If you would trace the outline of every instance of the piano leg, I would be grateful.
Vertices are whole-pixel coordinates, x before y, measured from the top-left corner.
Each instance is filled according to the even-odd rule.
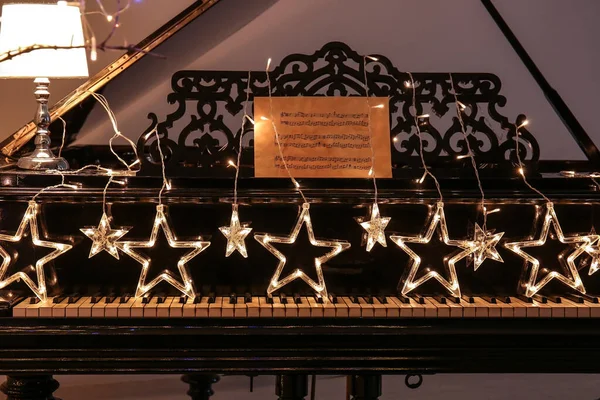
[[[382,395],[382,379],[381,375],[352,375],[350,378],[350,390],[353,400],[376,400]]]
[[[6,395],[6,400],[61,400],[54,397],[53,392],[57,390],[59,386],[59,382],[50,375],[20,376],[17,375],[13,376],[7,376],[7,380],[0,386],[0,391]]]
[[[215,393],[212,389],[212,385],[218,382],[220,379],[219,375],[213,374],[187,374],[182,376],[182,381],[188,384],[190,388],[186,393],[194,400],[207,400]]]
[[[276,380],[276,394],[280,400],[304,400],[308,393],[308,375],[277,375]]]

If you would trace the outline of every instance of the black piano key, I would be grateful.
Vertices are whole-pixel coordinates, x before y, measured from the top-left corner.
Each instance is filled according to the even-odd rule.
[[[334,294],[330,294],[330,300],[332,303],[333,304],[338,304],[338,297]]]
[[[251,293],[245,293],[244,298],[244,302],[247,303],[251,303],[252,301],[252,297]]]
[[[560,296],[550,296],[546,298],[547,300],[547,302],[549,302],[557,304],[562,304],[562,300]]]
[[[200,295],[196,297],[195,297],[193,301],[194,304],[199,304],[201,302],[202,298],[202,296]]]
[[[112,296],[110,295],[105,297],[105,302],[106,304],[110,304],[114,302],[116,300],[116,296]]]
[[[323,304],[324,302],[323,297],[321,296],[316,296],[315,299],[316,297],[316,302],[319,304]]]
[[[53,302],[54,304],[58,304],[65,300],[68,297],[64,296],[56,296],[55,298],[54,296]]]
[[[166,301],[166,297],[164,295],[160,295],[158,296],[157,297],[157,304],[162,304]]]
[[[153,296],[149,295],[145,296],[144,296],[142,300],[142,304],[149,304]]]
[[[92,304],[96,304],[100,301],[102,297],[101,293],[95,293],[95,294],[91,296],[90,301]]]
[[[178,301],[180,305],[181,304],[186,304],[188,298],[186,297],[188,296],[180,296]]]
[[[489,303],[493,304],[497,304],[498,303],[498,299],[494,296],[482,296],[481,298],[488,302]]]
[[[229,304],[237,304],[237,295],[234,293],[229,296]]]
[[[376,299],[382,304],[387,304],[387,297],[383,296],[376,296]]]
[[[119,302],[120,304],[124,304],[128,302],[130,298],[130,296],[124,295],[119,298]]]
[[[286,295],[283,293],[281,294],[280,295],[280,300],[282,304],[288,304],[288,300]]]
[[[374,304],[373,296],[371,295],[369,295],[364,298],[368,305],[369,304]]]
[[[266,298],[267,303],[269,304],[273,304],[273,298],[269,296],[269,297]]]
[[[528,304],[532,304],[533,303],[533,299],[524,295],[518,295],[517,297],[521,300]]]
[[[352,302],[356,304],[359,304],[359,297],[357,296],[352,296],[351,299]]]
[[[568,299],[573,301],[578,304],[584,304],[585,300],[584,297],[578,295],[572,294],[565,294],[564,297]]]
[[[432,297],[439,302],[441,304],[447,304],[447,298],[443,296],[439,295],[434,296]]]
[[[467,295],[463,295],[461,299],[469,304],[474,304],[475,302],[474,297]]]
[[[82,296],[77,294],[68,297],[68,304],[73,304],[80,300]]]
[[[293,297],[295,298],[293,300],[295,304],[302,304],[302,301],[300,295],[296,293]]]
[[[36,297],[33,297],[29,299],[29,304],[36,304],[40,302],[40,299]]]
[[[416,294],[412,294],[414,295],[410,295],[411,298],[419,304],[422,305],[426,304],[425,303],[425,299],[423,296]]]
[[[410,304],[410,298],[409,298],[405,296],[399,295],[401,296],[397,296],[397,299],[404,304]]]
[[[543,304],[547,304],[548,303],[548,299],[546,296],[538,295],[540,294],[536,294],[532,296],[532,299],[538,302]]]
[[[208,297],[208,303],[211,304],[215,303],[216,301],[216,297],[214,293],[210,293]]]

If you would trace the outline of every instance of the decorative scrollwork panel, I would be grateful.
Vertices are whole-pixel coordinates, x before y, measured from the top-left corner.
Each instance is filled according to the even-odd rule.
[[[377,61],[362,56],[343,43],[333,41],[311,55],[293,54],[286,57],[271,73],[272,96],[364,96],[364,69],[366,65],[370,96],[390,97],[390,139],[394,169],[409,165],[419,165],[419,142],[415,125],[415,116],[430,114],[429,118],[419,121],[424,143],[424,157],[431,166],[454,164],[457,156],[467,154],[467,147],[455,109],[453,87],[460,102],[464,104],[463,119],[470,147],[480,163],[497,164],[516,161],[516,126],[526,117],[519,115],[514,123],[498,111],[506,105],[507,100],[501,93],[501,81],[497,75],[486,73],[413,73],[414,87],[410,83],[409,73],[399,71],[384,55],[375,55]],[[247,176],[253,176],[253,130],[249,123],[241,133],[241,121],[249,75],[243,71],[178,71],[172,76],[171,85],[173,92],[166,97],[168,102],[178,107],[162,120],[154,113],[148,114],[151,124],[138,141],[138,152],[143,155],[142,173],[154,175],[160,172],[157,136],[159,137],[169,174],[201,176],[231,176],[225,169],[228,160],[234,158],[238,151],[239,135],[243,135],[242,173]],[[520,155],[523,161],[538,161],[540,154],[539,144],[526,128],[520,128],[518,137]],[[249,101],[253,101],[255,96],[269,96],[265,71],[251,72]],[[184,127],[177,132],[174,128],[175,122],[181,121]]]

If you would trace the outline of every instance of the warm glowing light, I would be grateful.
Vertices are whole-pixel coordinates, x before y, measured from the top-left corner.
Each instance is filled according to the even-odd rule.
[[[261,116],[260,119],[264,121],[269,121],[269,119],[267,117],[263,116]]]
[[[266,68],[267,72],[270,68],[270,67],[272,59],[270,58],[268,58]]]
[[[523,176],[524,174],[524,170],[521,166],[520,168],[517,169],[519,170],[517,170],[519,174]]]
[[[236,167],[235,163],[231,160],[226,161],[228,162],[228,166],[236,168],[234,167]]]
[[[255,121],[248,115],[246,114],[244,117],[249,121],[250,121],[252,125],[255,125]]]
[[[371,107],[373,108],[378,109],[382,109],[386,106],[384,104],[380,104],[375,106]]]
[[[465,105],[461,102],[460,101],[456,101],[456,102],[461,110],[465,110],[466,109],[466,105]]]
[[[529,121],[528,120],[524,120],[518,127],[517,129],[519,129],[523,127],[528,125],[529,123]]]
[[[367,58],[373,61],[378,61],[378,58],[371,56],[364,56]]]
[[[106,16],[106,18],[108,22],[112,22],[113,20],[113,16],[109,14],[109,15]]]

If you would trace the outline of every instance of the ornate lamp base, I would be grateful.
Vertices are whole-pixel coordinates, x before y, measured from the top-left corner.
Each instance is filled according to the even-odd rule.
[[[32,153],[19,159],[17,165],[19,168],[31,170],[45,170],[50,169],[67,170],[69,167],[68,163],[64,158],[55,156],[50,149],[50,140],[48,128],[50,124],[51,120],[48,108],[48,100],[50,96],[49,89],[49,80],[46,78],[38,78],[34,80],[36,87],[35,95],[38,103],[38,107],[35,118],[35,122],[37,126],[35,141],[36,148]]]

